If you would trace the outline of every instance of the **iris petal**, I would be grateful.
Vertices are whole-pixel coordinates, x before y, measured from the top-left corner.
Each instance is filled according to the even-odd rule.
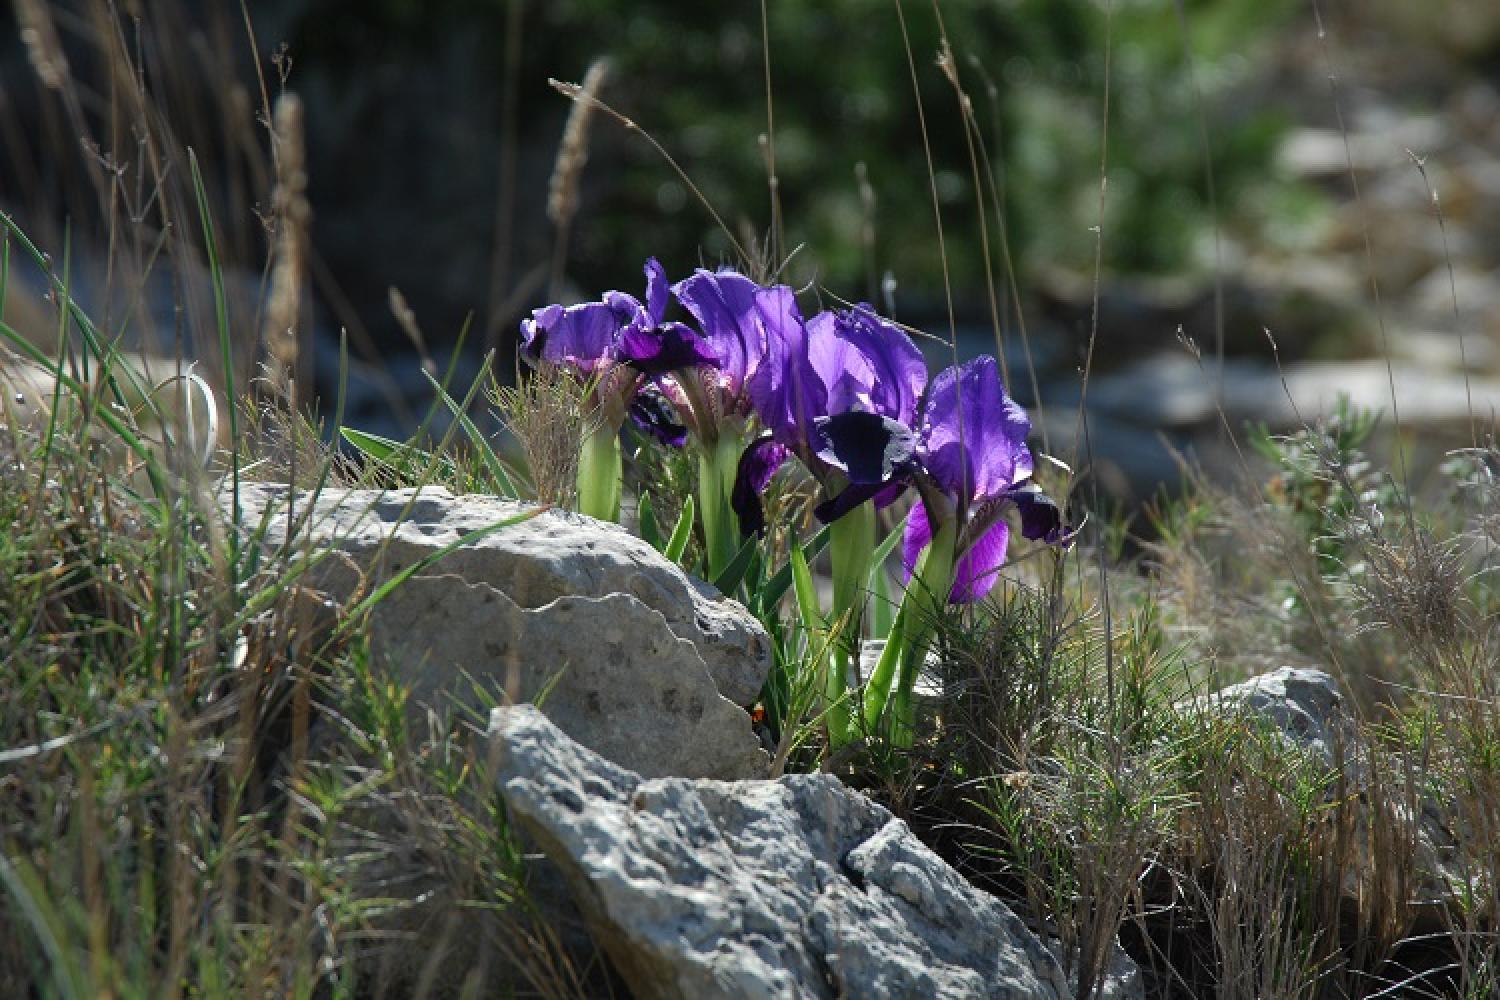
[[[869,408],[907,424],[914,422],[918,404],[927,382],[926,361],[909,336],[897,325],[881,317],[866,303],[838,315],[838,331],[840,338],[854,347],[864,359],[870,373],[868,392]]]
[[[932,530],[923,504],[919,499],[908,513],[902,539],[902,562],[904,573],[903,579],[908,581],[922,552],[931,541]]]
[[[1050,545],[1065,541],[1072,533],[1070,528],[1063,523],[1059,506],[1033,482],[1028,481],[1010,492],[1007,498],[1016,505],[1020,514],[1023,537],[1034,540],[1041,540]]]
[[[982,356],[955,368],[950,367],[935,377],[929,389],[922,436],[922,464],[948,494],[966,503],[996,497],[1028,478],[1034,467],[1026,441],[1031,425],[1023,409],[1004,392],[994,358]]]
[[[765,352],[765,321],[761,314],[756,295],[764,289],[745,276],[731,270],[711,272],[700,268],[690,277],[672,286],[671,291],[694,317],[721,363],[721,370],[733,391],[737,391],[754,373]]]
[[[719,361],[711,346],[692,329],[680,323],[668,323],[647,330],[635,325],[626,327],[619,338],[623,359],[648,376],[662,375],[678,369],[705,366],[718,367]]]
[[[657,259],[653,257],[648,259],[644,267],[646,282],[646,312],[652,325],[660,325],[669,303],[669,286],[664,269]]]
[[[850,411],[829,417],[819,417],[815,422],[815,454],[830,465],[844,471],[852,483],[885,485],[911,468],[917,442],[914,434],[905,424],[876,413]]]
[[[530,318],[521,322],[522,356],[533,363],[542,362],[571,367],[583,373],[589,373],[614,358],[615,344],[621,325],[615,310],[608,303],[596,302],[565,307],[554,305],[535,310]]]
[[[804,323],[791,290],[784,285],[761,291],[757,308],[762,318],[765,349],[762,361],[747,384],[748,395],[762,423],[778,441],[794,449],[804,458],[808,457],[807,430],[815,419],[828,413],[826,384],[811,362],[809,343],[817,337],[823,313]]]
[[[1003,520],[997,520],[985,533],[972,543],[958,560],[953,588],[949,596],[949,602],[954,604],[971,603],[983,599],[993,587],[1006,558],[1009,535],[1009,525]]]
[[[993,587],[1006,557],[1010,529],[1004,520],[998,520],[970,545],[959,559],[955,568],[954,582],[948,597],[949,604],[969,603],[983,599]],[[908,514],[902,541],[902,560],[905,579],[909,581],[918,559],[931,540],[932,531],[924,505],[919,500]]]
[[[764,534],[765,526],[764,510],[761,497],[776,472],[788,456],[786,448],[768,436],[763,436],[751,444],[741,455],[731,496],[731,504],[739,520],[742,537]]]
[[[827,524],[837,520],[868,500],[874,500],[877,507],[886,506],[902,493],[907,485],[903,480],[891,484],[871,483],[852,483],[835,496],[822,502],[814,509],[814,513],[820,522]]]
[[[629,415],[636,427],[669,447],[682,447],[686,444],[687,428],[676,420],[676,414],[668,400],[659,392],[652,390],[642,390],[636,394],[629,407]]]

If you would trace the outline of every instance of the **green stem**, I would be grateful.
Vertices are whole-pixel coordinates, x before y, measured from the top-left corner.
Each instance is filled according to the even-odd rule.
[[[738,522],[731,503],[734,484],[743,443],[734,435],[724,434],[713,445],[703,447],[699,453],[699,510],[703,528],[709,579],[716,579],[727,567],[739,550]]]
[[[830,545],[833,573],[833,606],[829,621],[842,624],[842,631],[834,645],[832,666],[825,675],[824,692],[827,726],[831,745],[836,748],[847,743],[851,739],[850,709],[846,696],[850,665],[858,656],[867,586],[874,549],[875,511],[873,503],[866,501],[830,525]]]
[[[952,587],[956,560],[957,524],[951,521],[940,527],[919,559],[910,583],[898,609],[887,645],[867,685],[864,702],[866,727],[875,728],[888,708],[890,741],[897,746],[912,746],[915,728],[912,692],[930,642],[933,626],[940,616]]]
[[[619,522],[622,488],[622,459],[619,432],[607,424],[597,427],[585,440],[580,456],[577,478],[579,512],[603,520]]]

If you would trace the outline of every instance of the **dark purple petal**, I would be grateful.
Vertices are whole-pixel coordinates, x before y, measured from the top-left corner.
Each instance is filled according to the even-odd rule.
[[[671,291],[695,318],[721,363],[721,369],[735,392],[752,376],[765,350],[765,331],[757,300],[761,287],[746,277],[731,270],[711,272],[700,268],[690,277],[672,286]]]
[[[731,505],[739,520],[742,537],[764,534],[765,529],[764,510],[761,497],[776,472],[788,456],[788,450],[767,435],[755,441],[743,452],[739,462],[731,497]]]
[[[625,328],[620,336],[620,352],[623,359],[647,376],[657,376],[679,369],[703,366],[718,367],[718,359],[710,345],[692,329],[683,324],[674,322],[648,329],[633,325]]]
[[[659,392],[650,389],[637,392],[629,407],[629,415],[636,427],[669,447],[684,447],[687,437],[687,428],[676,420],[676,414],[668,400]]]
[[[912,469],[916,438],[906,425],[876,413],[851,411],[816,419],[814,440],[816,457],[845,472],[852,483],[886,485]]]
[[[1066,540],[1072,533],[1071,529],[1063,523],[1059,506],[1033,482],[1027,481],[1010,492],[1007,498],[1017,506],[1020,515],[1023,536],[1032,540],[1041,540],[1049,544],[1057,544]]]
[[[877,509],[883,509],[900,498],[910,484],[906,479],[898,479],[879,490],[872,498]]]
[[[822,502],[814,509],[814,513],[820,522],[827,524],[837,520],[866,501],[874,500],[877,507],[885,506],[897,498],[907,485],[903,480],[891,484],[869,483],[855,483],[848,486],[835,496]]]
[[[1025,441],[1031,426],[1023,409],[1005,394],[994,358],[984,355],[959,367],[943,370],[932,382],[923,419],[921,457],[922,465],[946,493],[964,503],[998,497],[1029,477],[1033,468],[1032,457]]]
[[[861,353],[870,372],[868,407],[909,425],[914,422],[918,404],[927,382],[927,366],[921,352],[901,328],[876,314],[872,307],[863,303],[838,315],[837,334]]]
[[[534,311],[531,318],[521,321],[522,356],[534,363],[540,362],[571,367],[583,373],[590,373],[604,363],[613,360],[616,344],[622,325],[614,309],[608,303],[596,302],[565,307],[552,305]]]
[[[646,311],[651,325],[660,325],[669,303],[669,286],[664,269],[657,259],[653,257],[648,259],[644,267],[646,280]]]

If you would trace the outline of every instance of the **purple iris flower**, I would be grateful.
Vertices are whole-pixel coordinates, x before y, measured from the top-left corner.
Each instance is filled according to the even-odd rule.
[[[1067,533],[1056,505],[1031,482],[1034,462],[1026,441],[1031,425],[1023,409],[1005,393],[994,358],[983,356],[957,367],[948,368],[933,379],[912,423],[859,411],[821,417],[815,422],[822,441],[818,457],[845,472],[851,484],[840,496],[822,505],[818,515],[832,520],[870,496],[898,494],[909,484],[915,485],[922,497],[909,515],[903,542],[903,555],[908,574],[935,532],[934,523],[958,522],[957,561],[950,601],[956,604],[978,600],[988,593],[1005,558],[1010,533],[1002,514],[1012,505],[1020,511],[1023,536],[1052,543],[1063,541]]]
[[[717,380],[719,389],[735,401],[741,401],[746,385],[764,365],[769,347],[780,335],[780,326],[784,322],[782,300],[791,301],[791,289],[781,285],[764,288],[740,273],[727,269],[712,272],[700,268],[694,274],[672,286],[672,293],[698,322],[707,343],[717,359]]]
[[[647,387],[638,391],[630,405],[629,416],[637,429],[670,447],[683,447],[687,443],[688,428],[678,421],[675,409],[661,392],[651,387]]]
[[[718,355],[702,336],[683,323],[663,320],[671,297],[664,269],[654,257],[645,262],[646,302],[619,291],[606,292],[602,301],[566,307],[552,305],[534,311],[532,317],[522,322],[522,354],[530,360],[565,365],[588,375],[611,362],[626,363],[645,376],[658,376],[677,369],[700,366],[718,367]]]
[[[925,360],[905,332],[863,303],[850,310],[821,312],[804,323],[790,292],[769,289],[761,297],[760,313],[774,318],[765,363],[754,373],[749,391],[767,434],[748,448],[739,468],[741,477],[765,482],[789,453],[796,454],[827,489],[839,489],[836,496],[819,507],[819,517],[830,522],[870,498],[882,507],[896,498],[905,486],[892,480],[910,455],[880,453],[880,449],[854,457],[855,447],[845,453],[861,467],[857,476],[849,476],[841,463],[826,461],[817,422],[837,413],[848,417],[840,426],[851,432],[851,445],[868,439],[888,421],[903,427],[914,420],[926,381]],[[757,490],[735,489],[736,510],[746,531],[762,522]]]
[[[667,443],[680,445],[685,439],[685,429],[673,419],[664,399],[641,400],[640,393],[646,381],[677,370],[719,366],[718,355],[708,341],[687,325],[664,319],[671,295],[663,267],[654,257],[645,262],[646,303],[631,295],[613,290],[604,294],[603,301],[570,306],[552,305],[534,311],[531,318],[521,321],[522,356],[533,363],[544,362],[569,368],[585,376],[600,375],[600,394],[615,425],[622,424],[627,411],[641,427]]]

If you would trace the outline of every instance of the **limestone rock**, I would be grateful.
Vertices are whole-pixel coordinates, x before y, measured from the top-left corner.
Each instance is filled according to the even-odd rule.
[[[1069,994],[1061,968],[1047,949],[1004,904],[970,886],[887,811],[825,774],[787,776],[776,781],[725,782],[643,778],[576,745],[530,705],[495,709],[489,731],[496,742],[497,780],[511,814],[565,873],[595,937],[639,996],[684,998],[921,996],[1059,998]]]
[[[665,559],[651,546],[618,526],[563,511],[549,511],[449,553],[433,570],[496,587],[522,607],[537,608],[563,596],[631,595],[663,616],[673,633],[696,644],[722,696],[743,707],[754,703],[770,667],[770,643],[761,625],[740,605]],[[327,490],[318,497],[308,518],[307,493],[296,497],[295,517],[308,519],[308,538],[338,547],[368,569],[382,545],[386,545],[377,577],[393,573],[470,532],[531,509],[530,505],[482,495],[455,496],[439,486],[420,490]],[[255,525],[268,510],[267,538],[275,540],[285,536],[288,488],[283,484],[246,483],[240,492],[244,521]]]
[[[1265,720],[1289,742],[1314,755],[1329,772],[1342,767],[1344,787],[1335,780],[1326,795],[1340,795],[1358,810],[1354,836],[1361,861],[1344,873],[1344,893],[1352,908],[1379,891],[1377,886],[1384,874],[1375,860],[1379,853],[1373,844],[1377,835],[1403,846],[1418,877],[1405,889],[1418,928],[1430,931],[1442,925],[1442,912],[1462,898],[1471,871],[1478,870],[1456,819],[1451,805],[1437,801],[1415,789],[1417,796],[1404,795],[1405,782],[1397,778],[1393,786],[1388,764],[1380,765],[1386,776],[1378,778],[1368,740],[1363,737],[1334,679],[1321,670],[1286,666],[1208,695],[1207,704],[1219,710]],[[1374,796],[1368,791],[1378,779],[1385,784],[1384,792]]]
[[[719,695],[694,644],[673,634],[662,615],[627,593],[595,597],[563,596],[538,609],[525,609],[494,587],[453,576],[416,577],[410,579],[371,614],[371,639],[378,660],[412,684],[411,698],[419,704],[434,704],[457,677],[506,692],[512,702],[540,702],[557,727],[588,748],[645,775],[732,778],[765,776],[770,761],[752,730],[746,712]]]
[[[1326,672],[1316,669],[1285,666],[1225,688],[1209,696],[1209,702],[1221,711],[1235,712],[1265,720],[1291,742],[1317,754],[1329,765],[1335,764],[1338,743],[1347,743],[1353,736],[1354,726],[1336,682]]]
[[[413,689],[412,710],[456,697],[475,708],[474,682],[514,700],[538,700],[567,733],[585,745],[645,775],[733,778],[764,776],[770,765],[741,706],[754,702],[770,666],[770,641],[757,620],[742,606],[682,571],[646,543],[614,525],[563,512],[546,512],[458,547],[387,595],[371,614],[372,657]],[[288,536],[289,504],[295,546],[339,551],[312,571],[314,584],[341,599],[351,596],[362,572],[373,586],[472,532],[533,509],[528,505],[480,495],[455,496],[445,490],[328,490],[315,498],[281,484],[244,483],[241,489],[241,523],[259,529],[265,545],[280,544]]]

